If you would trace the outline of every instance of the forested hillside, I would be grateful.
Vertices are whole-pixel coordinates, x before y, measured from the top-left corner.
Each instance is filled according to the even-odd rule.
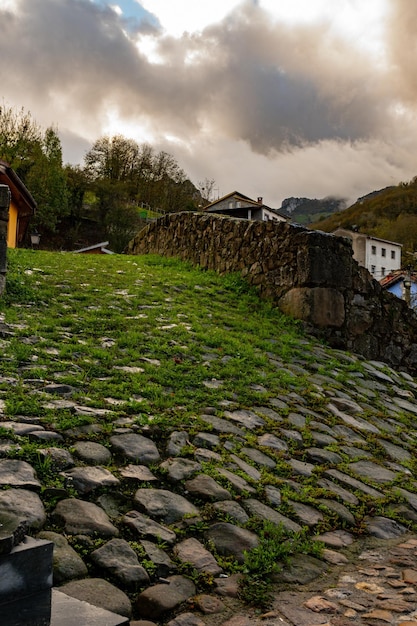
[[[111,249],[119,253],[143,224],[145,219],[152,218],[166,212],[182,210],[194,210],[208,201],[193,184],[172,155],[164,151],[157,151],[149,144],[141,144],[120,135],[111,137],[104,136],[97,139],[85,156],[83,165],[63,165],[61,145],[57,129],[53,127],[42,129],[28,112],[0,105],[0,159],[8,163],[27,187],[37,203],[37,211],[30,226],[40,231],[42,247],[52,249],[71,249],[109,239]]]
[[[336,213],[329,217],[310,226],[310,228],[331,232],[339,227],[350,228],[356,227],[359,231],[370,235],[402,243],[404,247],[404,252],[413,252],[417,250],[417,176],[409,182],[401,183],[397,186],[389,187],[377,194],[372,194],[359,200],[347,209]]]

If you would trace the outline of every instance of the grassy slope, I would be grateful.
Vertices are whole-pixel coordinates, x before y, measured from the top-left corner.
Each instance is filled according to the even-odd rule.
[[[199,416],[207,406],[216,407],[219,414],[232,401],[241,408],[268,405],[268,398],[303,398],[310,410],[321,411],[328,400],[317,387],[317,375],[323,385],[342,390],[353,374],[361,376],[366,372],[360,361],[326,348],[302,333],[300,326],[263,301],[237,276],[220,277],[213,272],[202,271],[175,260],[151,256],[93,256],[16,250],[9,253],[8,289],[0,304],[0,315],[13,330],[14,336],[1,338],[0,392],[6,420],[36,417],[46,427],[62,431],[93,422],[102,426],[101,434],[86,436],[109,446],[108,437],[127,418],[134,418],[136,424],[146,427],[162,450],[169,433],[176,429],[186,430],[191,438],[203,428]],[[295,537],[292,544],[273,534],[283,530],[266,526],[264,530],[257,528],[262,543],[246,562],[248,581],[245,598],[255,604],[264,605],[269,575],[273,573],[284,550],[313,552],[318,544],[306,543],[303,535]],[[48,446],[46,441],[32,441],[23,437],[16,440],[21,448],[8,454],[31,462],[43,484],[41,496],[49,514],[57,503],[47,488],[64,486],[64,480],[38,451]],[[273,474],[264,467],[256,487],[261,497],[264,484],[279,484],[284,500],[281,512],[285,514],[285,494],[289,490],[290,498],[311,503],[324,492],[307,481],[300,492],[294,492],[280,480],[292,477],[292,471],[284,457],[277,455]],[[49,382],[65,383],[76,389],[70,398],[80,405],[112,411],[94,417],[48,406],[44,394],[38,393]],[[386,500],[377,504],[380,515],[397,500],[397,495],[388,490]],[[316,529],[317,533],[338,526],[331,514]],[[256,445],[256,433],[248,432],[244,442],[234,441],[233,446]],[[368,499],[364,497],[356,512],[358,519],[369,513]],[[374,398],[371,415],[383,418],[385,408]],[[371,431],[368,442],[375,455],[384,453]],[[220,453],[228,454],[226,445],[233,436],[222,433]],[[315,445],[307,426],[302,430],[305,446]],[[131,501],[133,486],[127,485],[121,488],[123,496]],[[289,450],[304,461],[303,450],[289,443]],[[226,559],[222,564],[229,573],[236,565]],[[208,463],[203,463],[205,474],[216,470]],[[284,419],[291,409],[284,407],[278,410]],[[10,431],[0,429],[0,436],[10,439]],[[307,369],[308,364],[317,374],[315,381]],[[108,467],[117,474],[117,465]],[[291,362],[292,372],[285,367]]]
[[[81,397],[87,394],[92,407],[109,407],[104,398],[123,400],[124,405],[114,406],[114,417],[138,413],[144,423],[149,420],[163,420],[164,416],[181,421],[203,406],[238,396],[241,403],[249,405],[259,399],[259,393],[252,387],[266,382],[272,393],[282,392],[287,383],[285,372],[276,371],[264,354],[272,345],[275,353],[284,357],[299,350],[300,335],[296,325],[257,297],[239,278],[232,276],[221,278],[214,273],[194,269],[174,260],[155,257],[89,256],[10,250],[7,294],[0,308],[7,323],[16,323],[15,337],[3,345],[2,375],[59,381],[76,387]],[[46,422],[55,420],[55,413],[43,410],[35,398],[4,385],[3,390],[8,414],[43,415]],[[114,367],[142,367],[140,376]],[[224,381],[220,389],[206,387],[212,379]],[[160,361],[157,366],[145,359]]]

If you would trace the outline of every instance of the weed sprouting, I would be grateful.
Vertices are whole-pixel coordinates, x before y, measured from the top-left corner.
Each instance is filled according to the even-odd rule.
[[[280,572],[282,568],[290,562],[290,556],[300,553],[321,556],[323,545],[319,542],[312,541],[305,529],[294,533],[285,529],[282,524],[278,525],[268,521],[253,520],[250,524],[251,528],[255,524],[259,539],[259,544],[245,553],[243,575],[240,584],[240,597],[249,604],[264,609],[269,607],[274,575]]]

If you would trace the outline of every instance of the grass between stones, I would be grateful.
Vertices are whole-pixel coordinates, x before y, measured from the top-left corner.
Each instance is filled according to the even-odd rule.
[[[175,421],[182,422],[204,406],[226,400],[250,405],[260,400],[260,389],[267,384],[269,393],[278,393],[296,382],[272,366],[264,354],[271,348],[280,357],[299,351],[297,326],[263,301],[236,276],[220,277],[213,272],[200,271],[175,260],[155,257],[94,256],[63,254],[18,250],[9,252],[9,270],[6,295],[0,305],[0,312],[5,322],[13,325],[14,337],[3,340],[2,376],[17,376],[17,384],[11,391],[6,383],[2,385],[7,414],[37,415],[48,421],[52,413],[45,409],[43,400],[27,391],[20,382],[29,379],[52,380],[73,386],[81,399],[88,395],[87,404],[97,408],[111,408],[114,417],[135,414],[141,419],[172,426]],[[110,404],[107,398],[119,401]]]
[[[257,429],[246,428],[243,437],[220,431],[219,444],[212,449],[223,461],[201,460],[202,470],[231,492],[236,501],[246,497],[264,499],[265,485],[280,487],[282,500],[278,511],[294,519],[292,503],[314,504],[324,517],[313,530],[291,533],[276,525],[251,518],[248,528],[256,528],[260,546],[249,552],[240,568],[232,558],[216,556],[226,572],[243,571],[242,597],[250,603],[266,606],[273,576],[290,555],[298,552],[317,555],[321,544],[310,540],[311,535],[345,526],[343,520],[318,500],[329,496],[328,490],[318,484],[329,465],[317,463],[313,475],[295,475],[289,459],[311,463],[305,451],[315,447],[317,436],[342,423],[327,407],[333,396],[342,399],[349,393],[360,395],[363,409],[362,417],[378,423],[381,434],[359,429],[355,456],[343,450],[343,437],[322,447],[341,456],[338,470],[351,473],[350,465],[367,453],[383,465],[388,455],[380,440],[409,431],[416,417],[380,397],[377,381],[368,385],[362,360],[327,348],[304,335],[300,325],[282,315],[235,274],[222,277],[178,261],[150,255],[142,257],[82,255],[10,250],[6,292],[0,303],[0,396],[3,421],[33,421],[59,434],[77,431],[76,439],[83,438],[110,446],[109,437],[125,426],[137,425],[164,451],[168,436],[175,430],[187,431],[190,441],[199,431],[210,433],[211,428],[200,416],[208,411],[222,419],[226,410],[258,408],[268,434],[286,439],[286,453],[259,445]],[[1,455],[26,460],[35,468],[42,483],[41,497],[49,513],[64,489],[66,496],[75,495],[44,451],[49,446],[71,450],[66,440],[52,441],[22,437],[0,427],[0,437],[11,444]],[[379,502],[361,493],[357,504],[346,503],[356,520],[355,533],[365,532],[362,520],[371,511],[413,526],[412,520],[399,517],[398,507],[405,499],[395,488],[400,485],[414,492],[415,458],[410,456],[398,471],[400,476]],[[217,471],[233,453],[246,462],[232,471],[250,486],[252,493],[242,492]],[[274,458],[275,468],[260,467],[259,478],[248,477],[248,468],[257,464],[243,453],[250,446]],[[203,520],[187,531],[199,537],[214,516],[212,504],[197,501]],[[124,480],[119,491],[130,502],[138,485]],[[167,472],[157,464],[149,468],[163,484]],[[180,453],[192,459],[195,447],[187,443]],[[59,394],[46,393],[50,383],[64,387]],[[118,476],[117,459],[113,458],[106,468]],[[144,549],[126,533],[140,557]],[[232,521],[226,514],[216,513],[216,520]]]

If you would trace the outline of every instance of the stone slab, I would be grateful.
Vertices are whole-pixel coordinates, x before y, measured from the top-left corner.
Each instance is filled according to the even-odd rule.
[[[128,626],[129,619],[106,610],[68,596],[56,589],[41,592],[6,604],[1,606],[1,626],[58,626]]]
[[[8,458],[0,460],[0,484],[1,488],[8,487],[13,487],[37,491],[41,490],[41,484],[36,475],[34,468],[27,462],[15,459],[6,459]]]
[[[344,485],[350,487],[354,490],[358,490],[363,492],[372,497],[377,498],[383,498],[384,494],[355,479],[350,476],[343,473],[335,469],[331,469],[326,471],[325,472],[325,476],[340,481]]]
[[[2,626],[51,626],[51,588],[31,595],[0,605],[1,622]]]
[[[29,537],[25,537],[24,541],[17,546],[15,546],[9,554],[0,557],[0,604],[12,601],[18,598],[33,594],[50,588],[52,584],[53,543],[49,541]]]
[[[349,469],[362,478],[369,479],[376,483],[381,484],[388,483],[394,481],[398,474],[374,462],[365,460],[361,460],[349,465]]]
[[[88,603],[69,596],[55,588],[52,593],[52,605],[50,626],[129,626],[129,618],[114,613],[102,608],[94,606]]]

